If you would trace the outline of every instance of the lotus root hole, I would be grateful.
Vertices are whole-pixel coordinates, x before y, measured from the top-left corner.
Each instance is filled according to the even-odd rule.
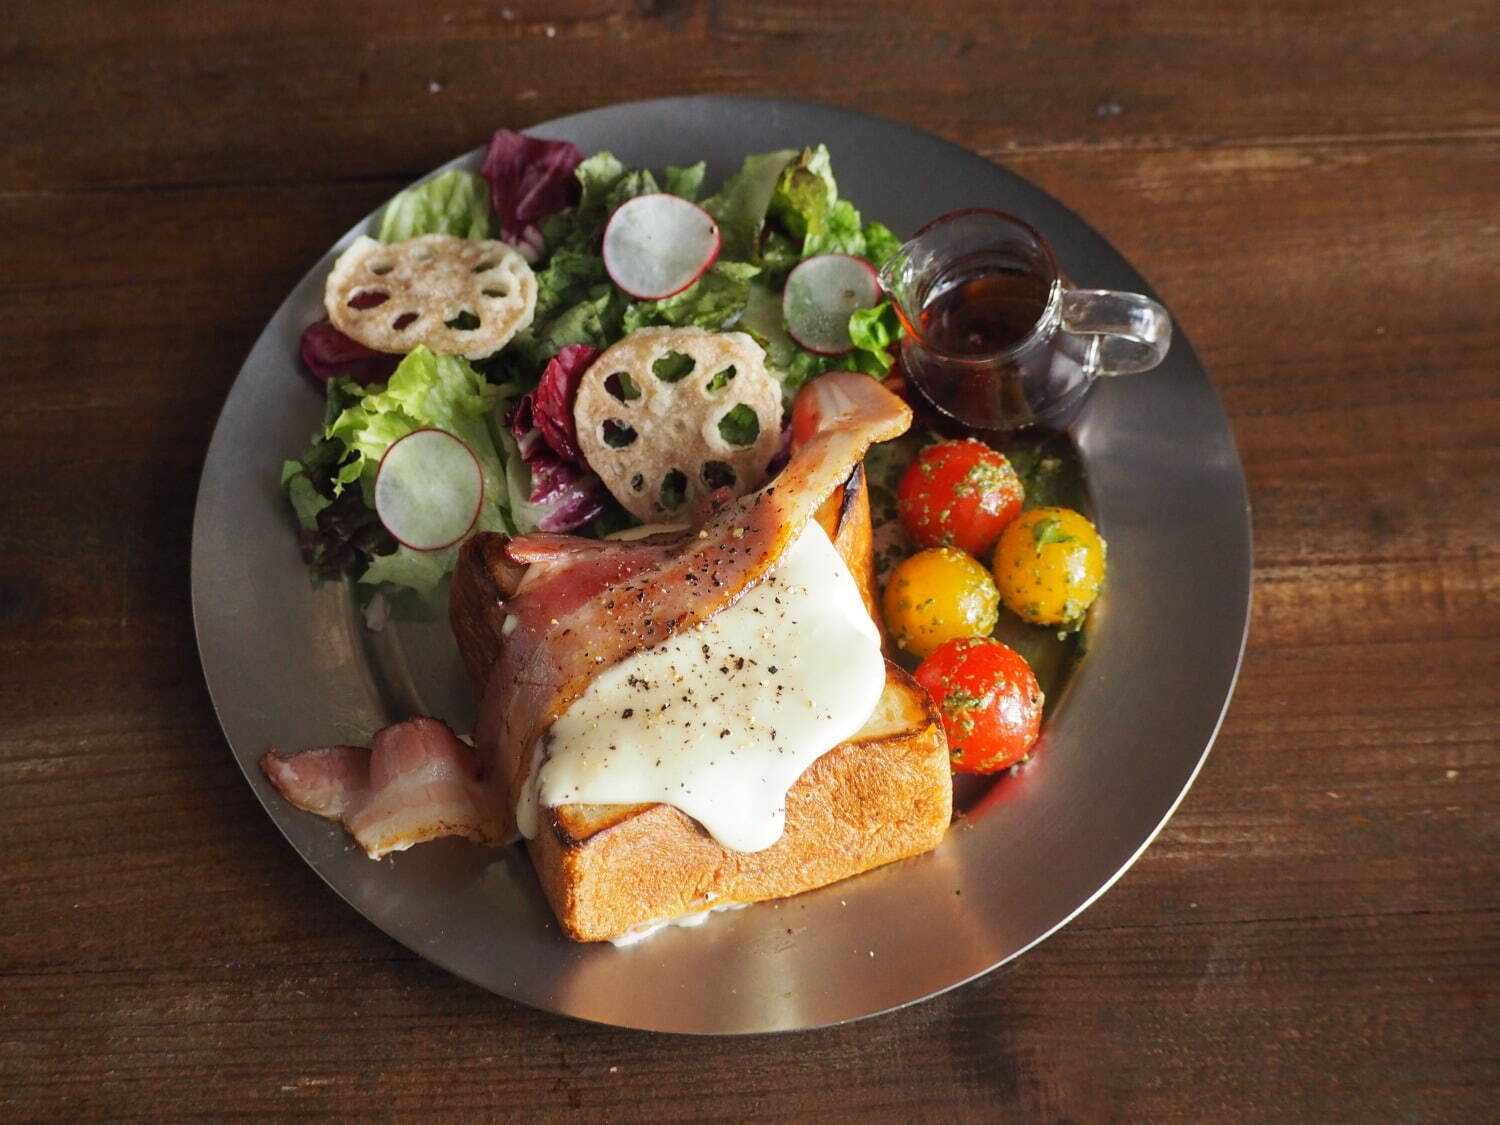
[[[669,384],[676,383],[691,373],[696,366],[696,362],[692,357],[676,351],[668,351],[652,363],[652,371],[661,381]]]
[[[392,323],[392,329],[396,331],[403,331],[418,319],[418,313],[409,311],[399,315]]]
[[[601,425],[601,438],[606,445],[617,449],[627,447],[637,439],[637,431],[631,426],[621,420],[611,418],[604,421]]]
[[[709,393],[716,393],[726,388],[736,375],[736,369],[734,365],[730,365],[711,377],[705,384],[705,390]]]
[[[687,477],[680,469],[672,468],[663,477],[659,491],[659,499],[660,505],[664,510],[671,511],[681,506],[686,497]]]
[[[640,492],[643,490],[645,482],[643,474],[637,473],[631,477],[630,485],[633,491]]]
[[[639,399],[642,393],[639,387],[628,373],[622,371],[613,373],[606,377],[604,384],[605,390],[618,401],[623,403],[632,402]]]
[[[711,460],[703,463],[701,470],[701,476],[704,483],[711,491],[726,487],[734,487],[737,479],[734,471],[730,465],[721,461]]]
[[[377,276],[382,276],[390,272],[393,268],[393,263],[387,260],[370,263],[368,267],[370,273]]]
[[[358,292],[351,296],[347,303],[349,307],[358,310],[365,310],[377,307],[389,300],[389,293],[382,290],[369,290]]]
[[[503,298],[509,296],[510,290],[508,286],[502,284],[498,284],[493,286],[487,287],[482,290],[483,295],[490,298]]]
[[[472,311],[465,309],[460,311],[453,317],[444,321],[446,327],[459,331],[472,331],[480,327],[482,322]]]
[[[724,414],[718,422],[718,430],[722,439],[731,446],[748,447],[755,443],[760,433],[760,421],[754,410],[746,403],[739,403]]]
[[[476,264],[473,268],[473,273],[483,273],[494,269],[500,263],[498,258],[487,257]]]

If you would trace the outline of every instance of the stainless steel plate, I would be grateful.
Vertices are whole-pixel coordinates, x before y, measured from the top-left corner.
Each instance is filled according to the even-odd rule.
[[[357,741],[409,713],[436,713],[464,730],[474,710],[444,622],[366,633],[346,587],[310,587],[277,479],[281,459],[298,454],[320,416],[320,398],[296,369],[299,332],[320,314],[323,280],[338,250],[374,224],[372,215],[348,233],[291,293],[259,338],[230,392],[208,454],[196,510],[192,567],[194,609],[204,672],[228,742],[269,815],[307,862],[362,915],[421,956],[500,995],[560,1014],[622,1026],[687,1033],[747,1033],[814,1027],[871,1015],[934,995],[997,967],[1053,932],[1100,895],[1144,849],[1182,798],[1207,754],[1232,691],[1247,629],[1250,588],[1250,531],[1246,489],[1232,437],[1215,393],[1181,332],[1159,371],[1099,386],[1076,433],[1096,514],[1111,547],[1108,603],[1101,604],[1091,645],[1056,704],[1033,765],[992,787],[935,853],[794,899],[718,916],[698,930],[668,931],[631,948],[572,944],[560,936],[523,853],[445,840],[372,863],[334,825],[290,808],[268,785],[255,763],[265,748]],[[534,132],[654,168],[706,158],[712,183],[735,170],[744,154],[825,141],[832,149],[840,187],[864,212],[904,235],[937,214],[967,206],[997,207],[1026,217],[1052,240],[1064,269],[1078,284],[1149,292],[1143,280],[1096,232],[1042,191],[974,154],[916,129],[850,112],[785,101],[700,96],[615,106],[536,126]],[[474,167],[477,151],[453,163]]]

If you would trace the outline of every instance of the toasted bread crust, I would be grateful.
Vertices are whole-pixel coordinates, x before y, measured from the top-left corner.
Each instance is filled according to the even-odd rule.
[[[608,940],[647,925],[720,906],[765,901],[807,891],[936,847],[950,823],[952,791],[946,738],[928,695],[903,671],[887,661],[887,686],[875,713],[860,734],[818,758],[788,792],[786,830],[774,846],[749,854],[724,848],[685,813],[664,804],[566,806],[549,810],[528,849],[546,895],[568,937],[582,941]],[[512,595],[524,569],[505,560],[502,537],[480,535],[465,544],[455,571],[449,613],[468,674],[479,694],[503,642],[501,601]],[[858,466],[845,484],[831,494],[816,516],[850,569],[864,602],[878,624],[868,483]]]
[[[724,848],[688,816],[668,805],[570,806],[554,809],[528,847],[545,892],[567,936],[580,941],[614,939],[640,926],[717,907],[780,898],[825,885],[936,847],[951,820],[951,780],[946,743],[936,714],[924,692],[900,669],[888,664],[886,692],[876,716],[861,734],[821,756],[788,792],[786,831],[772,847],[751,854]]]

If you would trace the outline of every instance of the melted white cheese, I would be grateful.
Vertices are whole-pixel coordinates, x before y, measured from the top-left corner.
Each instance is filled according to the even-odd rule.
[[[706,623],[634,655],[602,673],[544,736],[540,759],[517,809],[522,833],[535,835],[537,805],[667,803],[692,816],[725,847],[748,852],[767,848],[783,834],[786,793],[813,761],[860,730],[878,703],[886,680],[879,638],[849,570],[821,527],[813,521],[787,550],[775,571]]]
[[[735,902],[712,906],[677,917],[644,923],[634,927],[619,937],[608,939],[616,948],[625,948],[639,943],[669,928],[695,929],[707,922],[712,915],[723,912],[744,909],[750,903]]]

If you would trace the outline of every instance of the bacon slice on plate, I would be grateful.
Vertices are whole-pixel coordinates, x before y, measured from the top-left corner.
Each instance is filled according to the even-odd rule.
[[[372,859],[440,836],[458,835],[483,843],[503,843],[503,817],[496,814],[493,790],[478,779],[478,762],[472,749],[456,737],[449,727],[436,719],[420,717],[390,726],[375,735],[372,749],[344,745],[312,748],[285,757],[268,750],[260,762],[268,778],[294,806],[331,819],[340,819]]]

